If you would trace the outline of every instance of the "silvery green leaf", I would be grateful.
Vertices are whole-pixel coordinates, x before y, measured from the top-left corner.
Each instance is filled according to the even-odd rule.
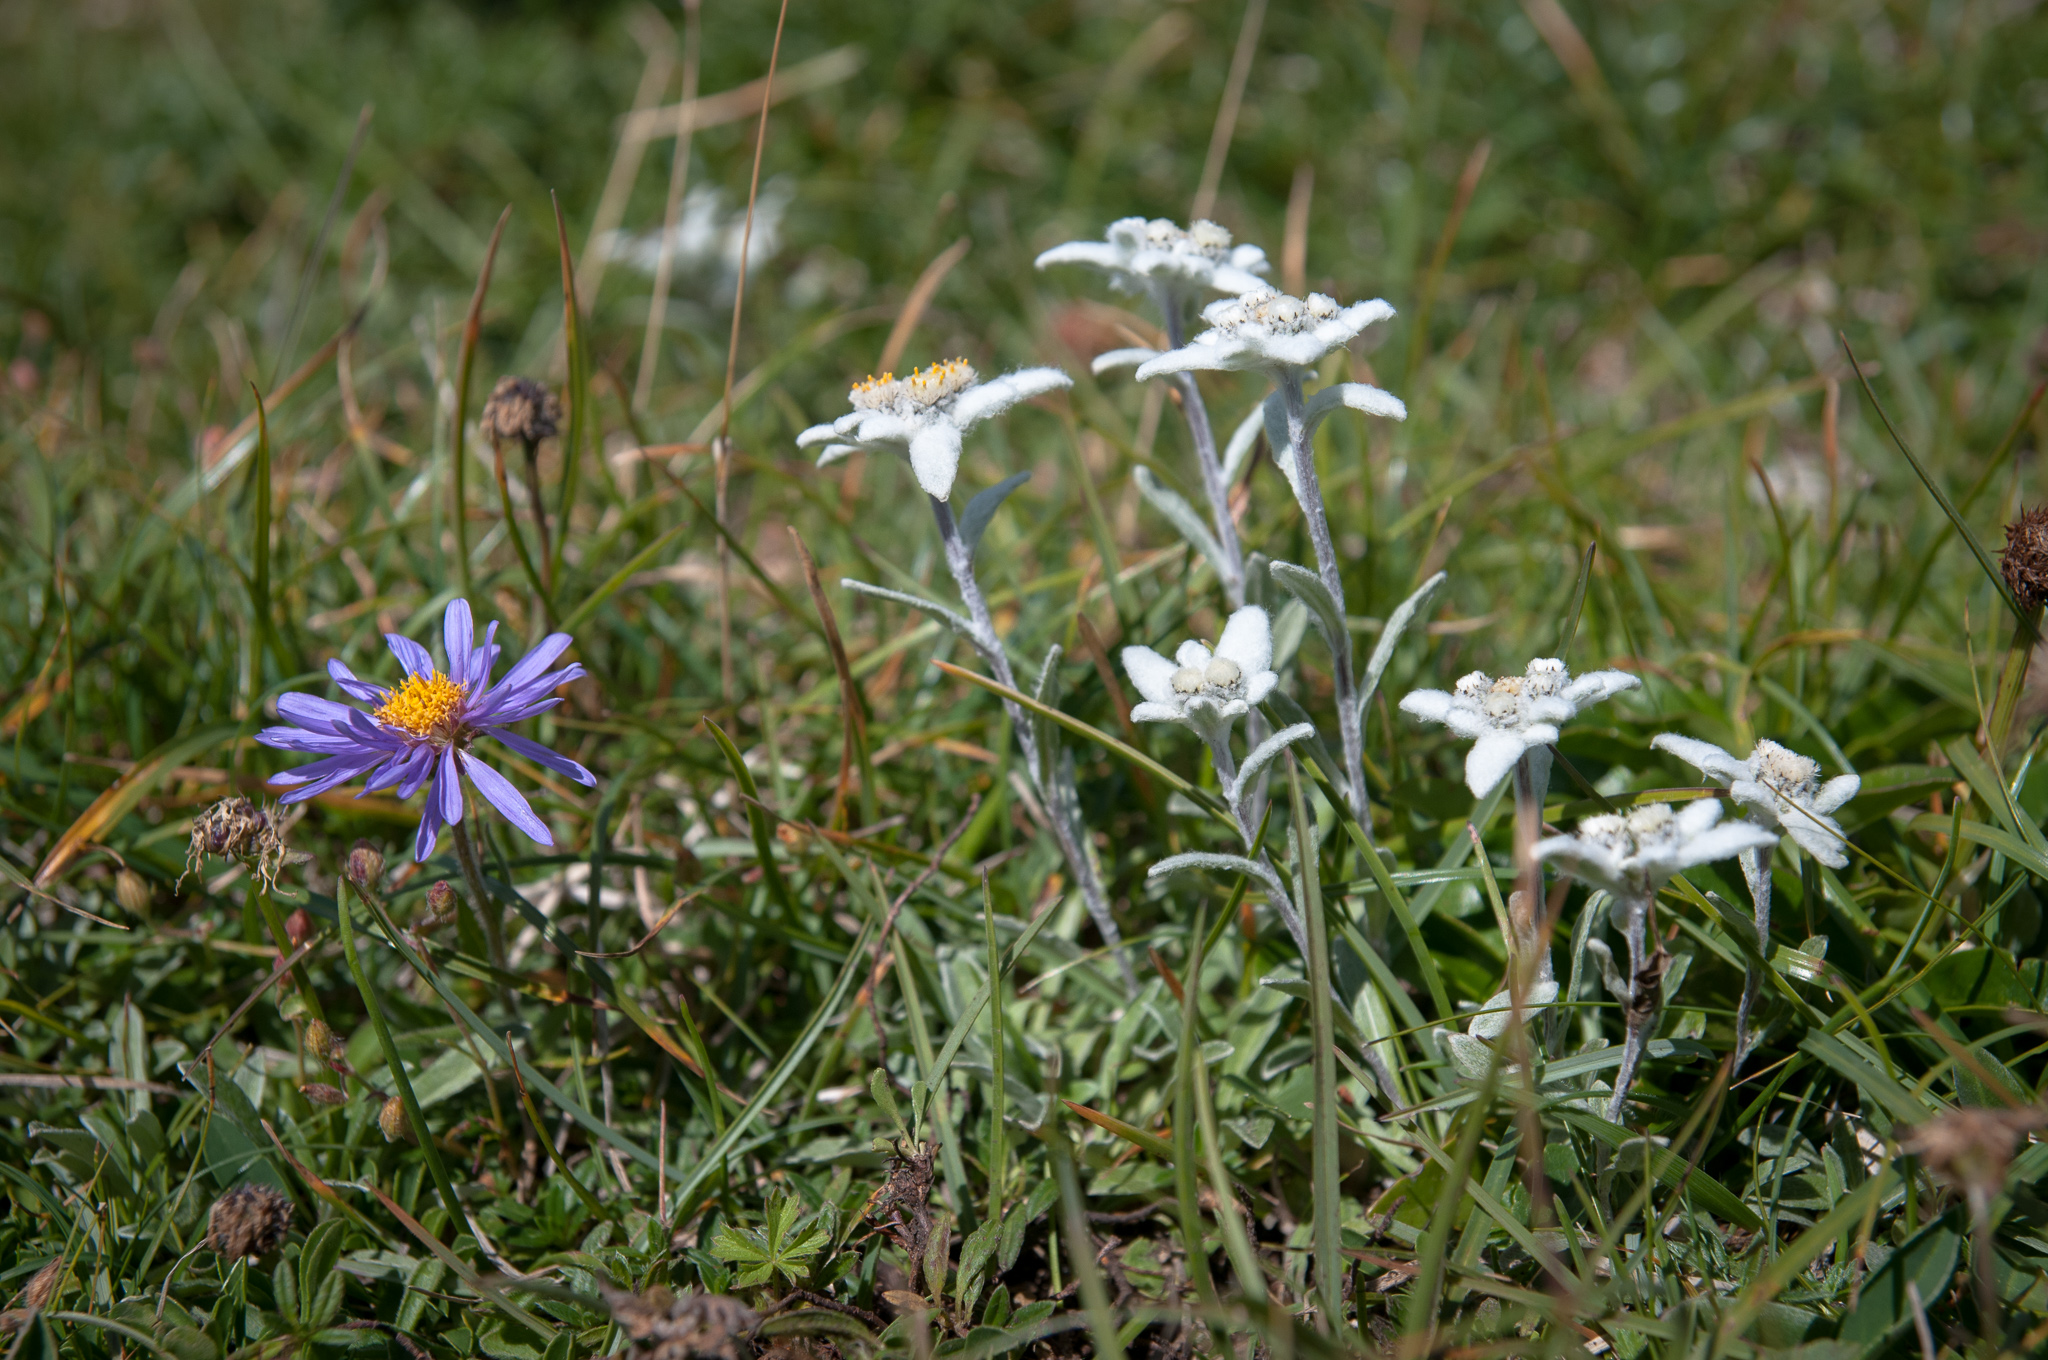
[[[872,585],[852,578],[842,578],[842,588],[875,597],[890,600],[934,615],[971,643],[980,644],[972,625],[966,618],[940,605],[907,593]]]
[[[1263,705],[1280,726],[1314,725],[1299,703],[1281,689],[1275,688]],[[1334,758],[1320,737],[1312,734],[1303,744],[1303,750],[1323,773],[1332,787],[1343,787],[1343,778]]]
[[[1057,770],[1057,756],[1060,750],[1063,729],[1055,722],[1035,712],[1032,717],[1042,768],[1039,773],[1041,784],[1049,784]],[[1060,697],[1058,666],[1063,654],[1062,648],[1055,643],[1049,650],[1033,691],[1033,698],[1048,708],[1057,708]]]
[[[1274,646],[1272,668],[1277,671],[1284,670],[1293,659],[1305,634],[1309,620],[1308,608],[1301,600],[1290,598],[1278,612],[1273,629]]]
[[[1226,488],[1234,483],[1254,449],[1258,436],[1264,427],[1264,402],[1254,406],[1239,423],[1228,440],[1222,456],[1222,480]]]
[[[1277,390],[1268,396],[1260,408],[1265,431],[1274,461],[1298,501],[1307,513],[1310,509],[1303,500],[1294,464],[1294,455],[1289,436],[1284,402],[1281,394]]]
[[[1263,1113],[1221,1120],[1220,1123],[1248,1147],[1255,1151],[1263,1147],[1273,1131],[1276,1121],[1272,1115]]]
[[[1483,1040],[1455,1032],[1445,1032],[1439,1036],[1453,1062],[1462,1076],[1476,1080],[1484,1080],[1494,1063],[1494,1049]]]
[[[1169,816],[1204,818],[1211,816],[1211,811],[1177,790],[1169,793],[1165,809]]]
[[[1214,538],[1196,511],[1184,498],[1161,482],[1149,468],[1141,465],[1135,470],[1134,479],[1143,498],[1168,519],[1190,545],[1214,567],[1222,561],[1221,552]]]
[[[1630,984],[1617,967],[1612,951],[1604,941],[1597,939],[1588,939],[1585,946],[1586,952],[1594,957],[1599,965],[1603,982],[1610,994],[1619,1001],[1626,1003],[1630,995]]]
[[[1407,414],[1405,404],[1391,394],[1367,384],[1355,383],[1340,383],[1325,387],[1308,396],[1305,404],[1306,426],[1311,439],[1322,420],[1341,406],[1392,419],[1405,420]]]
[[[1327,587],[1316,573],[1295,564],[1275,561],[1269,566],[1269,573],[1274,581],[1308,606],[1312,617],[1333,653],[1349,654],[1350,639],[1339,606]]]
[[[1271,987],[1297,999],[1306,1000],[1310,994],[1307,979],[1292,971],[1283,972],[1278,971],[1263,976],[1258,980],[1261,986]]]
[[[1512,1023],[1514,1001],[1511,991],[1500,991],[1483,1003],[1469,1025],[1469,1034],[1491,1041],[1504,1035]],[[1532,984],[1523,1000],[1522,1013],[1526,1024],[1555,1001],[1559,988],[1554,980]]]
[[[1187,852],[1156,862],[1148,871],[1148,879],[1159,879],[1178,872],[1201,870],[1230,874],[1242,874],[1256,879],[1275,895],[1275,901],[1292,902],[1285,885],[1276,872],[1266,865],[1242,856],[1208,852]]]
[[[1238,774],[1237,789],[1249,788],[1267,766],[1288,746],[1315,736],[1317,731],[1312,724],[1304,722],[1289,726],[1269,737],[1247,756]]]
[[[970,557],[977,551],[979,542],[997,510],[1010,493],[1030,479],[1030,472],[1020,472],[978,493],[969,500],[961,515],[959,531],[968,548]]]
[[[1270,589],[1270,578],[1268,570],[1271,560],[1264,552],[1252,551],[1246,555],[1244,564],[1245,578],[1245,603],[1271,609],[1269,601]]]
[[[1430,604],[1438,591],[1447,580],[1447,573],[1440,571],[1426,581],[1390,614],[1365,668],[1357,701],[1357,710],[1362,717],[1404,633],[1411,624]]]

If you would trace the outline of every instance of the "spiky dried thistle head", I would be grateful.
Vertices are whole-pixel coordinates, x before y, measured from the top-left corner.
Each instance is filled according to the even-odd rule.
[[[523,377],[508,375],[499,379],[479,416],[479,430],[492,443],[515,442],[531,447],[557,434],[562,416],[560,403],[552,391],[537,382]]]
[[[2001,554],[2001,570],[2007,584],[2022,606],[2029,609],[2038,607],[2048,600],[2048,507],[2037,507],[2031,510],[2023,510],[2018,520],[2005,526],[2006,543]]]
[[[209,1214],[207,1245],[226,1261],[266,1255],[281,1245],[292,1218],[292,1203],[285,1194],[274,1187],[244,1184],[228,1192],[216,1200]]]

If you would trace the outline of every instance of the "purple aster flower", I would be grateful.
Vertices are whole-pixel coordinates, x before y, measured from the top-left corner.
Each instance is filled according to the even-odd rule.
[[[400,635],[386,634],[387,643],[407,672],[401,683],[390,689],[358,679],[338,658],[328,661],[329,675],[348,696],[375,707],[369,712],[307,694],[289,693],[278,698],[278,712],[292,725],[266,728],[255,739],[266,746],[322,755],[322,760],[270,778],[271,785],[291,788],[283,803],[301,802],[367,774],[363,794],[391,788],[401,800],[430,785],[416,840],[416,859],[423,862],[434,852],[442,826],[461,822],[464,810],[463,777],[524,834],[544,847],[553,845],[551,833],[515,786],[468,749],[477,737],[488,736],[530,760],[594,788],[595,777],[581,765],[507,729],[556,705],[553,689],[586,673],[578,663],[547,671],[573,640],[565,633],[549,634],[494,686],[490,675],[499,654],[493,622],[478,647],[468,601],[457,597],[446,609],[443,628],[449,672],[438,671],[425,647]]]

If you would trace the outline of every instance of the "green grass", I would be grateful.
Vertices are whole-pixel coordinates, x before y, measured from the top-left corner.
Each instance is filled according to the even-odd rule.
[[[1406,423],[1333,417],[1319,459],[1360,639],[1435,570],[1450,581],[1396,652],[1366,726],[1373,869],[1304,763],[1298,801],[1277,766],[1266,844],[1285,873],[1317,884],[1326,946],[1306,961],[1268,913],[1248,936],[1228,881],[1146,880],[1167,854],[1238,846],[1178,788],[1216,789],[1197,741],[1122,720],[1115,648],[1217,634],[1221,592],[1134,488],[1136,466],[1199,493],[1184,427],[1123,375],[1090,380],[1086,360],[1151,323],[1075,271],[1033,272],[1036,252],[1131,213],[1187,218],[1240,32],[1236,5],[791,7],[780,70],[853,45],[859,70],[770,114],[761,178],[787,207],[741,318],[722,560],[713,458],[733,306],[715,271],[679,273],[645,409],[633,411],[650,285],[612,262],[566,350],[554,192],[582,263],[652,19],[630,8],[95,3],[0,14],[0,470],[0,914],[0,1283],[59,1273],[22,1353],[221,1360],[298,1350],[564,1360],[627,1348],[619,1291],[709,1289],[773,1314],[751,1343],[787,1354],[1175,1354],[1256,1340],[1272,1353],[1566,1354],[1595,1336],[1621,1356],[1920,1354],[1910,1281],[1937,1350],[2032,1354],[2048,1317],[2043,1145],[1988,1164],[1983,1218],[1908,1132],[1955,1109],[2039,1102],[2048,779],[2034,772],[2048,701],[2029,686],[1989,742],[2014,622],[2000,595],[1847,368],[1844,334],[1905,443],[1986,551],[2034,496],[2048,309],[2048,26],[1997,6],[1570,4],[1582,50],[1547,6],[1276,6],[1266,13],[1213,215],[1281,263],[1295,197],[1307,286],[1400,309],[1322,376],[1375,381],[1408,401]],[[1580,1103],[1622,1021],[1599,981],[1584,890],[1562,897],[1547,1080],[1460,1078],[1427,1029],[1499,990],[1506,954],[1468,834],[1461,746],[1397,712],[1400,695],[1560,649],[1579,671],[1623,665],[1646,683],[1567,728],[1546,816],[1561,827],[1647,791],[1698,786],[1648,739],[1674,729],[1740,750],[1764,736],[1863,776],[1845,871],[1780,855],[1761,1048],[1728,1081],[1748,897],[1732,863],[1691,872],[1658,903],[1677,980],[1625,1130]],[[457,586],[460,509],[476,610],[519,651],[564,619],[590,676],[530,732],[597,773],[594,791],[506,763],[555,833],[547,854],[493,819],[480,865],[515,943],[501,968],[473,918],[414,931],[454,855],[411,868],[415,807],[324,798],[295,824],[274,893],[217,857],[184,873],[190,819],[294,763],[247,740],[285,689],[330,695],[327,658],[388,678],[383,630],[429,639]],[[995,697],[930,663],[981,668],[939,625],[837,586],[842,576],[953,600],[908,468],[873,457],[818,473],[793,443],[876,364],[920,272],[964,239],[897,366],[964,354],[984,372],[1054,362],[1078,385],[977,431],[961,467],[964,494],[1031,471],[986,533],[980,572],[1021,665],[1063,646],[1059,705],[1137,989],[1107,956],[1016,784],[1016,743]],[[581,458],[542,447],[555,566],[473,450],[457,506],[449,449],[464,320],[494,223],[508,204],[466,406],[513,372],[580,394]],[[295,1204],[282,1253],[235,1264],[203,1248],[209,1205],[239,1182],[277,1185]],[[701,88],[715,94],[763,74],[777,15],[706,7]],[[1302,517],[1266,458],[1247,480],[1246,547],[1308,562]],[[756,124],[744,117],[699,132],[690,181],[745,203]],[[1311,632],[1286,684],[1334,745],[1327,651]],[[671,143],[653,142],[622,207],[631,230],[660,223]],[[808,545],[857,690],[854,721],[789,529]],[[1225,434],[1265,392],[1251,376],[1215,375],[1203,388]],[[384,1138],[396,1054],[432,1143]],[[297,980],[262,991],[297,910],[314,931]],[[1479,816],[1490,872],[1508,889],[1512,816]],[[338,885],[358,838],[392,869],[365,894]],[[346,1043],[345,1075],[304,1051],[316,1013]],[[1376,1092],[1360,1039],[1385,1036],[1396,1092]],[[1460,175],[1485,144],[1484,168],[1450,237]],[[1344,1005],[1309,1005],[1302,978],[1327,970]],[[331,219],[327,210],[366,104],[374,109]]]

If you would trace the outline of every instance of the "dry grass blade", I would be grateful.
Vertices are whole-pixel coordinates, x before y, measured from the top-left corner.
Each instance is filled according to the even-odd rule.
[[[685,34],[681,102],[677,107],[672,158],[652,294],[632,400],[632,410],[644,412],[651,396],[670,293],[675,241],[684,194],[687,187],[696,116],[699,105],[697,94],[701,46],[701,5],[698,0],[685,0]]]
[[[57,839],[32,880],[35,887],[44,890],[56,881],[79,855],[128,815],[165,775],[189,763],[192,758],[234,737],[240,729],[238,724],[219,724],[170,742],[122,775],[107,789],[101,793]]]
[[[513,208],[508,203],[501,213],[491,235],[463,327],[457,369],[453,423],[450,431],[451,475],[448,512],[455,538],[457,577],[465,596],[473,591],[467,536],[466,462],[465,449],[469,389],[481,327],[482,311],[502,235]]]
[[[1263,22],[1267,0],[1248,0],[1202,170],[1199,184],[1190,209],[1190,220],[1206,219],[1213,211],[1224,166],[1233,137]]]
[[[843,830],[844,805],[853,765],[857,758],[861,770],[862,792],[867,820],[874,821],[874,779],[868,751],[865,704],[854,678],[836,619],[822,587],[815,562],[799,531],[793,525],[788,528],[821,624],[841,690],[844,733],[838,778],[829,822]]]
[[[970,238],[962,237],[944,250],[925,267],[911,288],[886,340],[878,363],[877,372],[891,372],[900,361],[907,345],[939,287],[950,272],[965,256],[971,247]]]

